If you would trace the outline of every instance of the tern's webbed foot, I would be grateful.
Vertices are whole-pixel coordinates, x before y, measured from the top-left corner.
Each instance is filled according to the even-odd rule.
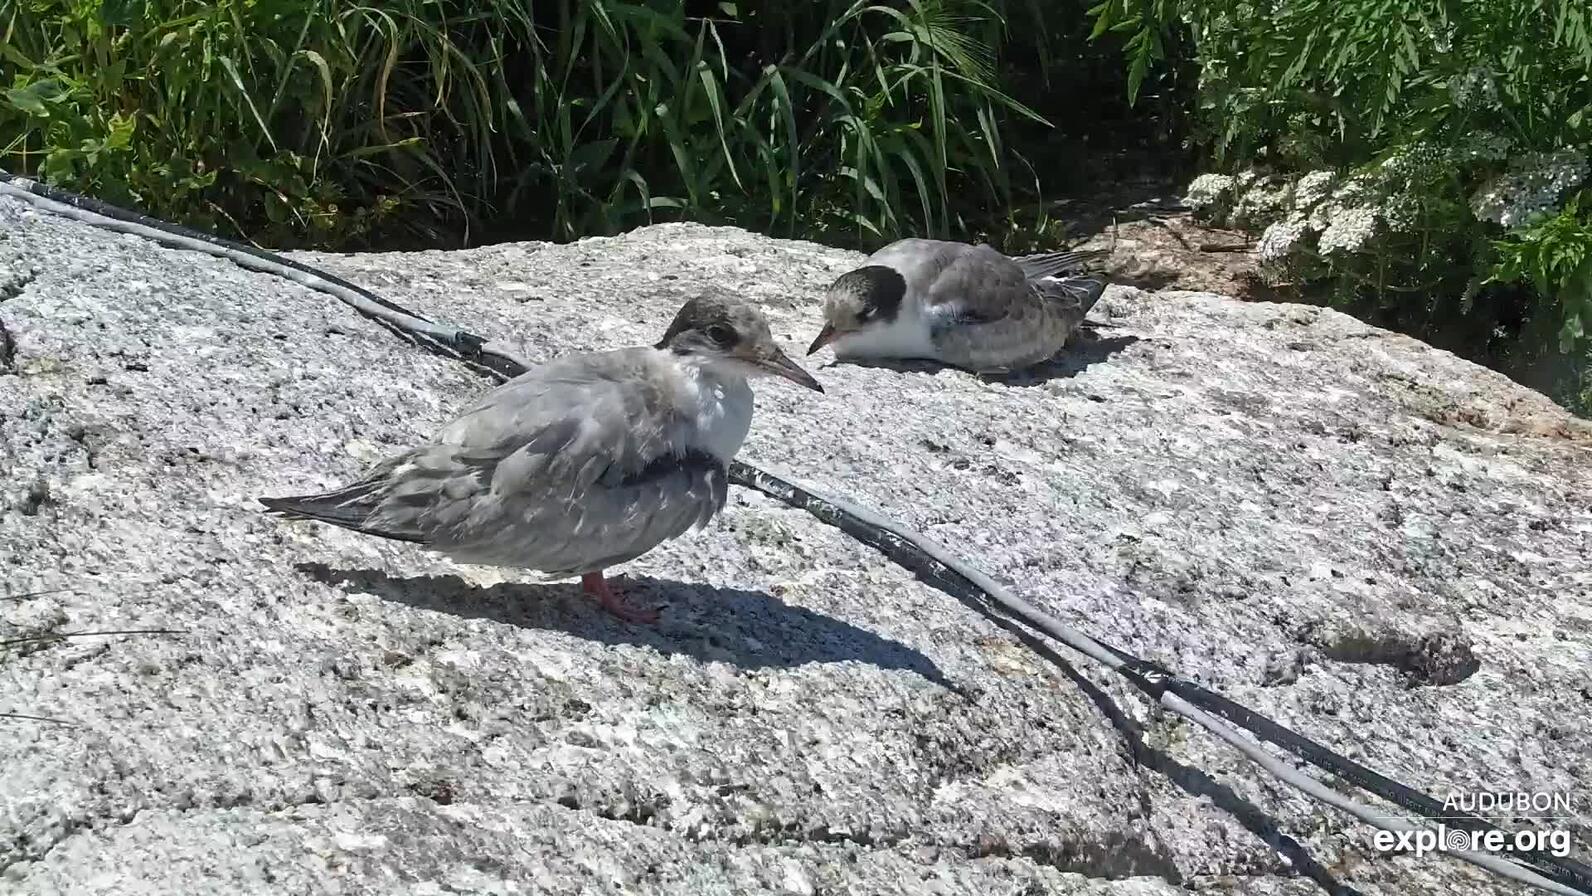
[[[621,620],[635,624],[655,624],[661,615],[656,609],[639,607],[629,602],[605,580],[602,571],[582,575],[582,588],[586,594],[595,598],[603,609]]]

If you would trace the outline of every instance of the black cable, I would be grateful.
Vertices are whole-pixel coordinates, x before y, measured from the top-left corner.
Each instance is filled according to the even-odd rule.
[[[153,629],[132,629],[126,630],[91,631],[79,632],[57,632],[5,639],[0,639],[0,648],[35,643],[44,643],[79,638],[150,634],[186,634],[187,630]]]
[[[1152,700],[1159,703],[1168,691],[1309,763],[1428,820],[1474,830],[1500,830],[1496,825],[1476,816],[1450,809],[1438,800],[1375,771],[1244,706],[1153,663],[1102,642],[1095,641],[1122,663],[1115,671]],[[1031,627],[1036,627],[1028,614],[1003,605],[989,591],[931,555],[895,539],[795,485],[736,460],[730,470],[730,480],[808,512],[885,554],[898,564],[919,574],[939,589],[985,613],[999,612]],[[1592,868],[1571,858],[1554,856],[1539,849],[1510,854],[1526,860],[1544,877],[1586,893],[1592,893]]]
[[[272,252],[188,228],[182,225],[166,222],[89,197],[54,188],[29,178],[19,176],[0,170],[0,181],[28,191],[36,195],[102,216],[155,229],[194,240],[200,240],[302,272],[362,295],[385,308],[430,322],[428,318],[413,313],[359,286],[329,273],[321,271]]]
[[[1152,700],[1195,719],[1217,734],[1222,733],[1198,717],[1207,710],[1255,736],[1429,821],[1455,821],[1474,830],[1498,830],[1480,818],[1448,810],[1437,800],[1361,765],[1241,705],[1161,667],[1084,635],[1008,594],[985,575],[907,537],[896,526],[872,513],[816,494],[741,461],[731,461],[729,476],[732,483],[759,491],[838,528],[982,612],[1005,614],[1106,664]],[[146,229],[243,253],[260,263],[255,269],[287,268],[307,276],[306,284],[319,289],[317,278],[334,288],[326,290],[394,330],[423,324],[421,345],[448,356],[477,362],[474,366],[503,380],[525,371],[525,361],[487,349],[488,340],[463,330],[436,324],[355,285],[269,252],[232,243],[0,171],[0,183],[19,187],[38,197]],[[1538,850],[1519,854],[1543,877],[1565,888],[1592,895],[1592,868],[1571,859],[1556,857]],[[1462,856],[1499,873],[1521,879],[1492,856]],[[1304,786],[1279,768],[1247,749],[1246,754],[1294,786]],[[1329,797],[1317,787],[1305,790],[1323,800]],[[1344,808],[1340,798],[1328,801]]]
[[[1260,739],[1278,746],[1313,766],[1324,770],[1362,789],[1430,820],[1440,820],[1449,826],[1474,831],[1503,830],[1490,821],[1448,806],[1436,799],[1371,769],[1228,698],[1154,664],[1106,645],[1109,650],[1123,658],[1128,667],[1124,672],[1144,682],[1141,691],[1170,691],[1199,707],[1229,721]],[[1592,867],[1573,859],[1534,850],[1514,854],[1536,867],[1546,876],[1592,894]]]
[[[1259,738],[1279,746],[1298,757],[1390,802],[1429,819],[1441,819],[1447,826],[1476,831],[1503,830],[1490,821],[1454,808],[1369,768],[1279,724],[1240,704],[1185,679],[1174,676],[1168,682],[1169,689],[1196,705],[1230,721]],[[1569,857],[1560,857],[1538,850],[1515,853],[1538,868],[1544,875],[1592,894],[1592,867]]]
[[[413,313],[357,284],[272,252],[163,221],[95,199],[55,188],[31,179],[0,170],[0,182],[50,201],[146,230],[168,234],[191,243],[206,244],[226,250],[229,260],[258,269],[286,268],[307,278],[320,281],[348,295],[338,296],[359,308],[361,301],[427,326],[403,326],[378,315],[369,315],[401,336],[445,355],[503,375],[512,367],[523,369],[523,365],[490,349],[483,338],[456,328],[441,327],[429,319]],[[264,265],[247,265],[250,258]]]

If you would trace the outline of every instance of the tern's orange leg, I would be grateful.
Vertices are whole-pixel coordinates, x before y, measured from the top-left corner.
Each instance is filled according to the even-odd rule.
[[[588,595],[594,597],[605,610],[620,619],[631,623],[650,624],[656,623],[660,616],[657,610],[637,607],[627,601],[608,584],[601,570],[582,575],[582,589]]]

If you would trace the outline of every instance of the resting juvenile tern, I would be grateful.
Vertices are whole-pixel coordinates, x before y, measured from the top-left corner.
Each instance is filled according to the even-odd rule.
[[[657,346],[569,355],[532,369],[485,395],[423,444],[382,461],[351,485],[317,495],[259,499],[268,509],[292,519],[316,520],[362,533],[416,543],[461,562],[536,570],[558,579],[580,574],[584,591],[614,615],[631,622],[655,622],[658,612],[629,605],[604,579],[603,569],[628,561],[712,518],[726,503],[727,466],[748,434],[753,408],[749,376],[776,375],[822,393],[820,383],[777,348],[764,317],[755,307],[733,299],[702,297],[686,302]]]
[[[896,241],[870,256],[864,265],[837,278],[827,291],[824,307],[825,324],[808,350],[809,356],[825,345],[832,345],[838,359],[872,359],[931,360],[977,372],[1002,372],[1022,369],[1047,360],[1061,350],[1103,292],[1107,282],[1103,274],[1077,275],[1083,268],[1107,254],[1101,251],[1051,253],[1012,258],[984,245],[914,238]]]

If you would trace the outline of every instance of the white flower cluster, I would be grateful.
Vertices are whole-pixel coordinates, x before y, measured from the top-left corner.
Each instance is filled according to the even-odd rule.
[[[1275,266],[1304,246],[1311,237],[1318,234],[1317,251],[1324,255],[1336,252],[1353,252],[1364,248],[1376,234],[1379,222],[1385,219],[1385,211],[1377,208],[1377,193],[1372,177],[1358,174],[1340,182],[1336,173],[1328,169],[1307,172],[1290,186],[1272,190],[1258,185],[1241,196],[1234,217],[1248,216],[1252,221],[1269,212],[1275,218],[1263,231],[1256,246],[1259,259],[1264,266]]]
[[[1276,178],[1250,170],[1234,176],[1207,174],[1195,179],[1188,188],[1186,202],[1197,209],[1230,202],[1230,221],[1240,226],[1263,228],[1256,250],[1263,267],[1273,267],[1313,245],[1319,257],[1366,251],[1380,234],[1414,232],[1434,178],[1465,171],[1469,164],[1507,159],[1512,141],[1493,133],[1478,130],[1451,147],[1425,141],[1403,147],[1371,169],[1342,178],[1331,170],[1314,170],[1278,187]],[[1471,206],[1477,218],[1515,229],[1556,208],[1564,193],[1592,178],[1592,163],[1584,149],[1562,149],[1555,152],[1524,155],[1514,160],[1506,173],[1487,184],[1472,197]]]
[[[1340,203],[1345,203],[1372,197],[1375,191],[1375,184],[1372,177],[1361,172],[1346,179],[1332,192],[1332,199]]]
[[[1348,178],[1331,191],[1330,197],[1310,210],[1308,220],[1311,227],[1319,231],[1324,231],[1347,210],[1366,206],[1374,202],[1375,198],[1371,179],[1363,174],[1357,174]]]
[[[1387,178],[1407,182],[1429,175],[1436,170],[1449,164],[1450,155],[1446,150],[1428,142],[1419,142],[1401,147],[1382,161],[1380,168]]]
[[[1234,186],[1234,178],[1226,175],[1214,174],[1204,174],[1195,178],[1187,189],[1184,203],[1197,210],[1218,203],[1230,193]]]
[[[1301,218],[1295,217],[1285,221],[1275,222],[1268,226],[1260,238],[1257,251],[1261,262],[1275,263],[1288,255],[1303,237],[1309,233],[1308,223]]]
[[[1250,224],[1268,221],[1274,218],[1289,206],[1289,188],[1285,185],[1275,189],[1251,179],[1253,185],[1244,190],[1233,210],[1232,218],[1235,223]]]
[[[1419,199],[1411,192],[1400,192],[1386,198],[1380,210],[1382,221],[1394,232],[1409,232],[1414,228],[1420,209]]]
[[[1318,243],[1319,251],[1324,255],[1340,251],[1353,252],[1362,248],[1376,233],[1379,214],[1376,208],[1363,206],[1345,209],[1333,216],[1329,224],[1322,232]]]
[[[1315,250],[1323,255],[1364,250],[1382,227],[1402,231],[1413,227],[1419,208],[1419,197],[1408,192],[1385,196],[1384,183],[1389,179],[1384,172],[1362,173],[1343,178],[1331,170],[1313,170],[1280,187],[1256,172],[1243,172],[1236,176],[1202,175],[1189,186],[1187,202],[1197,208],[1225,199],[1234,200],[1231,220],[1240,225],[1265,225],[1255,250],[1263,266],[1277,266],[1315,240]],[[1413,166],[1434,164],[1446,157],[1435,147],[1417,147],[1399,156],[1402,164]]]
[[[1262,264],[1274,265],[1286,258],[1308,237],[1323,228],[1312,224],[1311,213],[1332,195],[1332,188],[1337,176],[1335,172],[1328,170],[1316,170],[1305,174],[1278,193],[1285,197],[1288,215],[1273,222],[1262,233],[1257,248],[1257,253]]]
[[[1586,153],[1575,149],[1562,149],[1552,153],[1532,153],[1521,156],[1512,163],[1508,171],[1484,185],[1471,198],[1471,208],[1477,219],[1499,224],[1510,230],[1523,228],[1544,215],[1555,211],[1562,193],[1586,180],[1589,170]]]
[[[1335,173],[1329,170],[1316,170],[1303,175],[1294,185],[1293,205],[1296,210],[1307,210],[1329,195],[1330,189],[1336,177]]]

